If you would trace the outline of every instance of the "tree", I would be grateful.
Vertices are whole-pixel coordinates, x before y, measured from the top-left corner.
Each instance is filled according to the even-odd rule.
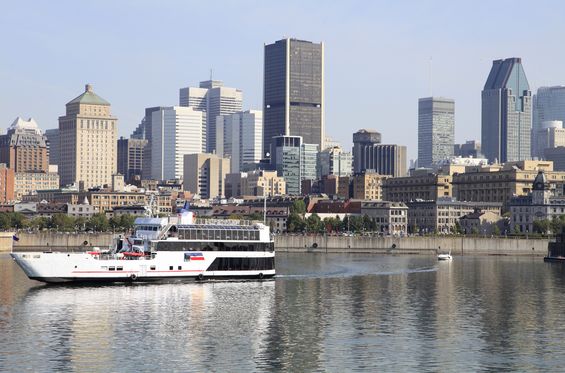
[[[291,213],[288,218],[287,221],[287,231],[290,232],[301,232],[304,230],[305,224],[301,216],[297,213]]]
[[[9,213],[3,212],[1,213],[0,214],[0,229],[5,230],[9,230],[11,227],[11,219]]]
[[[535,220],[533,223],[533,231],[537,233],[546,234],[552,227],[552,222],[551,222],[547,219],[543,219],[539,220]]]
[[[26,218],[23,214],[18,212],[13,212],[15,213],[10,213],[11,226],[12,228],[21,229],[25,227],[26,225]]]
[[[320,232],[323,228],[323,226],[320,217],[315,213],[311,214],[306,220],[306,227],[308,232]]]
[[[87,221],[86,225],[87,229],[99,232],[103,232],[108,230],[109,228],[109,223],[107,218],[105,214],[99,213],[94,215]]]
[[[499,236],[501,233],[499,226],[496,224],[495,224],[492,231],[492,234],[496,236]]]
[[[72,217],[62,213],[57,213],[52,216],[49,223],[49,227],[61,231],[67,232],[75,230],[75,219]]]
[[[125,214],[120,216],[120,225],[123,230],[129,230],[133,229],[136,217],[136,216],[129,214]]]
[[[46,217],[37,217],[28,221],[27,226],[33,229],[41,230],[49,227],[50,225],[50,219]]]
[[[290,213],[295,213],[300,215],[304,215],[306,212],[306,206],[304,200],[295,200],[291,206],[290,207]]]
[[[258,212],[255,212],[251,214],[246,217],[250,220],[261,221],[263,221],[263,214]]]
[[[228,217],[228,219],[237,220],[243,220],[243,216],[239,214],[230,214]]]

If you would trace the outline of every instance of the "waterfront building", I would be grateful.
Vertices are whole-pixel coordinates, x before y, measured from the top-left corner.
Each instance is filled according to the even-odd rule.
[[[545,150],[549,148],[553,148],[565,146],[565,131],[562,121],[545,121],[541,123],[541,128],[535,132],[535,148],[536,153],[531,154],[539,159],[545,159]]]
[[[39,190],[49,190],[58,188],[60,180],[57,172],[16,172],[14,175],[14,192],[16,200],[22,200],[23,196]]]
[[[395,145],[380,144],[381,136],[377,131],[362,129],[353,134],[353,163],[354,173],[357,174],[367,171],[375,172],[384,175],[389,175],[395,177],[406,176],[406,167],[407,151],[405,146]]]
[[[48,150],[48,160],[50,165],[55,165],[60,166],[61,145],[60,138],[60,133],[58,128],[53,129],[49,129],[45,131],[46,142]]]
[[[407,233],[408,227],[408,209],[407,205],[401,202],[378,201],[374,202],[363,201],[361,205],[361,215],[365,216],[366,215],[374,222],[376,226],[375,230],[382,233],[394,235]]]
[[[452,175],[446,175],[442,174],[430,173],[425,170],[421,172],[417,172],[411,176],[391,178],[387,178],[383,183],[383,199],[388,201],[407,202],[419,199],[421,200],[434,201],[442,197],[452,197]]]
[[[15,200],[14,189],[14,184],[15,180],[14,169],[8,168],[6,164],[0,162],[0,204],[4,204],[9,203]]]
[[[101,213],[105,213],[119,206],[140,205],[146,205],[149,199],[145,193],[131,192],[116,192],[105,190],[91,190],[78,193],[77,198],[67,202],[75,204],[79,201],[84,201],[85,197],[95,209]]]
[[[419,199],[406,202],[408,209],[408,231],[411,233],[447,233],[454,232],[459,223],[459,219],[463,216],[473,212],[477,209],[484,211],[491,211],[499,215],[501,214],[502,203],[496,202],[471,202],[459,201],[452,197],[441,197],[436,200],[423,200]]]
[[[156,180],[177,179],[183,179],[183,168],[184,156],[187,154],[201,153],[202,147],[202,112],[196,110],[191,107],[186,107],[174,106],[172,107],[165,107],[152,112],[151,134],[151,150],[152,174],[151,178]]]
[[[531,184],[531,191],[525,195],[515,196],[510,199],[509,204],[511,233],[534,233],[534,221],[548,220],[550,221],[565,214],[565,196],[555,194],[555,189],[552,187],[550,179],[547,177],[547,173],[540,169]],[[550,233],[557,234],[562,232],[552,232]]]
[[[216,140],[217,136],[216,131],[217,117],[221,115],[227,115],[242,111],[243,95],[242,91],[236,88],[224,87],[223,82],[218,80],[201,81],[199,87],[188,87],[179,89],[179,105],[183,107],[190,107],[202,112],[202,130],[200,133],[202,137],[202,152],[212,153],[217,151],[216,146]]]
[[[98,208],[89,204],[87,197],[85,200],[81,204],[66,203],[66,213],[70,216],[76,218],[83,218],[88,219],[99,212]]]
[[[565,124],[565,86],[552,86],[548,87],[540,87],[533,96],[533,109],[532,132],[532,156],[540,156],[544,151],[537,146],[537,135],[539,131],[543,129],[543,123],[549,121],[560,121]]]
[[[459,157],[463,157],[482,158],[484,157],[482,153],[481,144],[480,142],[473,140],[469,140],[462,144],[454,144],[454,156]]]
[[[455,103],[453,99],[438,97],[419,98],[418,105],[418,167],[429,167],[433,164],[453,156],[454,152],[455,107]]]
[[[505,227],[504,220],[498,211],[483,211],[476,208],[473,212],[466,214],[459,218],[459,224],[462,234],[478,234],[491,235],[495,233],[497,228],[499,234],[505,232]]]
[[[383,182],[391,176],[386,175],[382,175],[372,172],[365,172],[365,173],[353,176],[352,178],[353,190],[353,199],[370,200],[383,200]]]
[[[286,38],[264,46],[264,100],[263,107],[264,123],[263,152],[274,154],[273,138],[277,136],[299,136],[303,138],[304,143],[318,145],[319,149],[324,149],[324,45],[296,39]]]
[[[557,191],[562,195],[565,182],[565,172],[554,171],[552,161],[536,161],[526,160],[528,161],[508,162],[503,165],[493,165],[487,166],[467,167],[465,173],[454,174],[452,182],[453,186],[453,196],[462,201],[491,202],[508,203],[513,196],[527,195],[531,190],[532,181],[536,176],[539,170],[545,171],[545,175],[550,183],[552,189]]]
[[[225,181],[226,175],[230,173],[230,160],[226,158],[222,158],[214,154],[200,153],[202,154],[188,154],[184,155],[184,190],[199,195],[201,199],[206,199],[221,198],[225,197]]]
[[[129,182],[133,181],[135,177],[140,178],[142,177],[143,163],[143,157],[145,148],[148,144],[148,140],[131,138],[127,139],[122,137],[117,141],[117,172],[123,175],[125,179]]]
[[[318,159],[319,145],[315,144],[310,144],[302,143],[301,150],[301,182],[308,180],[309,181],[313,181],[317,179],[318,169]]]
[[[27,121],[19,117],[17,117],[8,129],[6,134],[0,136],[0,163],[4,163],[16,173],[23,172],[44,172],[48,171],[49,164],[47,139],[33,118],[29,118]]]
[[[286,194],[293,195],[301,195],[301,189],[302,181],[307,180],[315,180],[317,175],[317,161],[318,145],[314,144],[304,144],[300,136],[274,136],[273,141],[274,150],[271,160],[273,167],[277,170],[278,176],[284,178],[286,185]]]
[[[349,152],[344,152],[340,146],[334,146],[332,147],[327,147],[323,151],[319,152],[318,157],[319,171],[318,178],[322,178],[326,176],[335,176],[339,177],[344,176],[349,176],[352,174],[353,162],[353,155]]]
[[[520,58],[509,58],[507,59],[494,61],[482,93],[482,126],[481,137],[482,149],[485,156],[491,162],[497,161],[503,163],[511,161],[530,160],[531,150],[532,105],[530,88]]]
[[[111,177],[116,171],[117,161],[117,118],[111,115],[111,107],[110,103],[94,93],[92,86],[88,84],[85,87],[85,92],[66,104],[66,115],[59,118],[59,127],[61,146],[61,158],[59,168],[61,185],[76,183],[85,188],[100,186],[111,183]]]
[[[219,157],[230,158],[231,162],[231,171],[235,173],[241,171],[245,165],[255,164],[260,162],[263,156],[262,145],[263,147],[263,120],[261,111],[253,110],[249,110],[228,115],[221,115],[216,118],[216,153]]]

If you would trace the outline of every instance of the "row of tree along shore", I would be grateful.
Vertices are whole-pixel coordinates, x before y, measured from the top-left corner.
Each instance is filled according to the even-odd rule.
[[[105,214],[96,214],[89,218],[77,218],[61,213],[54,214],[49,217],[38,217],[28,218],[23,214],[16,212],[2,212],[0,215],[0,230],[22,230],[35,231],[50,230],[64,232],[124,232],[132,229],[136,216],[124,214],[117,217],[108,218]]]

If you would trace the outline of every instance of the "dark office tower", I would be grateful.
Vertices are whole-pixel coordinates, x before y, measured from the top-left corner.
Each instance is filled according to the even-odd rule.
[[[354,173],[357,174],[363,173],[367,169],[374,169],[374,166],[372,162],[374,146],[381,143],[381,134],[373,130],[362,129],[353,134],[353,165]]]
[[[510,58],[503,60],[495,60],[492,67],[482,92],[482,149],[485,156],[491,162],[496,160],[500,163],[530,159],[530,143],[532,119],[531,108],[532,110],[531,94],[529,86],[520,58]]]
[[[117,140],[117,171],[124,176],[125,181],[129,182],[133,182],[136,177],[140,178],[142,173],[143,163],[143,153],[146,146],[147,146],[148,140],[144,139],[134,138],[133,137],[128,139],[122,137]]]
[[[272,138],[276,136],[301,136],[304,143],[319,145],[319,149],[323,149],[324,133],[324,45],[295,39],[284,39],[265,46],[264,55],[264,149],[264,153],[270,153]]]
[[[139,139],[143,139],[147,140],[147,145],[143,147],[142,158],[143,159],[141,177],[144,179],[150,179],[152,174],[151,162],[152,162],[151,146],[152,140],[152,113],[159,111],[164,107],[152,107],[145,109],[145,115],[141,122],[131,136],[131,138]]]

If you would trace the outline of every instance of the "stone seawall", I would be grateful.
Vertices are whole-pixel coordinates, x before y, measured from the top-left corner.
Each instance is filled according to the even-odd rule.
[[[402,238],[390,237],[358,237],[324,236],[280,235],[275,238],[275,249],[280,252],[349,253],[404,254],[422,254],[435,255],[438,250],[445,251],[451,250],[453,255],[524,255],[543,256],[547,253],[548,239],[483,238],[479,237],[406,237]],[[0,251],[10,251],[13,243],[14,249],[32,249],[44,250],[48,248],[56,249],[71,249],[97,246],[106,247],[112,244],[113,233],[81,234],[47,232],[33,233],[17,233],[19,241],[12,241],[12,233],[3,232],[4,236],[0,237]]]
[[[485,238],[477,237],[405,237],[401,238],[391,237],[358,237],[324,236],[281,235],[276,237],[275,244],[277,251],[282,252],[357,253],[402,254],[425,254],[434,255],[439,251],[451,251],[453,255],[524,255],[543,256],[547,254],[548,239]]]

